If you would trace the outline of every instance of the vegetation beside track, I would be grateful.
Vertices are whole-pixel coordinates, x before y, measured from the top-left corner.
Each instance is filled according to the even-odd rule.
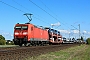
[[[0,47],[15,47],[19,45],[17,45],[0,45]]]
[[[55,52],[51,52],[47,54],[43,54],[39,56],[35,57],[30,57],[27,59],[25,60],[90,60],[90,45],[84,45],[86,44],[78,46],[77,46],[66,49]]]

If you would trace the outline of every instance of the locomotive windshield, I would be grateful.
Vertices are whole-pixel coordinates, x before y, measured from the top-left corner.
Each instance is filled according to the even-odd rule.
[[[28,28],[28,26],[17,26],[16,25],[15,30],[27,30]]]
[[[27,30],[29,28],[26,26],[22,26],[22,30]]]

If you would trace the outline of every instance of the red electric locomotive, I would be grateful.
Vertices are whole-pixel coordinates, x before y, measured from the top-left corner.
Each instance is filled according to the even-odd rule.
[[[25,24],[19,24],[19,23],[15,25],[14,30],[14,41],[15,45],[23,46],[21,45],[24,44],[26,46],[28,43],[32,45],[42,44],[49,43],[48,31],[42,28],[40,28],[34,25],[29,23]]]

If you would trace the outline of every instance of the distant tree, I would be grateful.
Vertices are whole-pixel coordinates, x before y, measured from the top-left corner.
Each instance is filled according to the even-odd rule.
[[[88,42],[86,43],[90,45],[90,38],[87,38],[86,42]]]
[[[6,43],[5,39],[1,34],[0,36],[0,45],[5,45]]]
[[[84,40],[82,36],[81,37],[82,42]]]
[[[0,40],[0,45],[5,45],[6,43],[6,41],[4,40]]]
[[[5,40],[5,39],[1,34],[0,36],[0,40]]]

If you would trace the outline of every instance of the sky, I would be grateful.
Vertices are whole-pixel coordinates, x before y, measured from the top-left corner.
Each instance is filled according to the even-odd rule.
[[[15,24],[18,23],[23,23],[23,24],[29,21],[25,15],[22,14],[29,13],[34,14],[32,15],[32,19],[31,23],[38,26],[39,24],[39,26],[50,27],[52,28],[51,24],[52,25],[54,25],[53,28],[58,30],[60,31],[62,36],[65,37],[70,38],[68,37],[73,37],[78,38],[79,36],[79,23],[80,25],[80,35],[84,37],[85,38],[86,38],[90,37],[90,31],[89,27],[90,23],[90,0],[0,0],[0,28],[1,26],[0,30],[0,34],[4,36],[6,40],[11,39],[13,39],[14,29]]]

